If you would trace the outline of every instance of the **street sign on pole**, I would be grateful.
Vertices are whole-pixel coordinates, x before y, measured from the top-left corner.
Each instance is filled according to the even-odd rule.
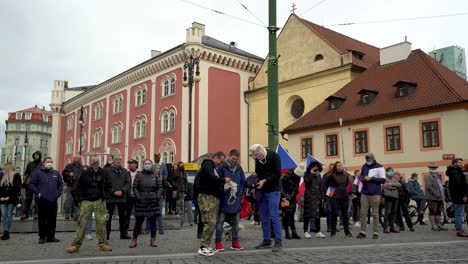
[[[455,159],[455,154],[443,154],[442,157],[443,160],[451,160]]]

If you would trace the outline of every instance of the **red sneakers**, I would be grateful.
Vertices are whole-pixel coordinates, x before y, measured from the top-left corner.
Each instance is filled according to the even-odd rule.
[[[222,242],[216,242],[215,245],[215,250],[219,252],[222,251],[224,251],[225,250],[223,245]]]
[[[243,248],[239,243],[238,241],[233,241],[231,247],[232,250],[236,250],[238,251],[243,250]]]

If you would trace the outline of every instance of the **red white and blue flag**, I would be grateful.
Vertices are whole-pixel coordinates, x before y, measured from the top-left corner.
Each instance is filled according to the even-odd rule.
[[[283,175],[290,169],[295,169],[297,166],[297,164],[292,158],[289,154],[281,145],[282,144],[278,144],[276,152],[279,156],[281,161],[281,175]]]
[[[353,183],[354,185],[358,186],[358,192],[361,193],[362,187],[362,182],[363,176],[360,176],[356,177]]]
[[[335,188],[330,186],[331,187],[328,187],[326,194],[327,196],[331,198],[333,197],[335,192]]]

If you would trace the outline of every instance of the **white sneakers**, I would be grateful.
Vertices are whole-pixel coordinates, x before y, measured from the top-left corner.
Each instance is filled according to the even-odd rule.
[[[304,236],[306,239],[310,239],[312,237],[307,231],[306,233],[305,231]]]
[[[318,238],[325,238],[326,236],[321,232],[319,232],[315,234],[315,237]]]
[[[359,221],[358,221],[353,225],[356,227],[361,227],[361,225]]]
[[[87,240],[93,240],[93,238],[91,234],[87,234],[86,236]]]
[[[211,248],[199,248],[198,253],[199,254],[203,256],[212,256],[214,255],[216,251]]]

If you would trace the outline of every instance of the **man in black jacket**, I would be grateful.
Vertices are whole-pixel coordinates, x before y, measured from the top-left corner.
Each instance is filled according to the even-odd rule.
[[[212,256],[215,252],[210,246],[212,237],[216,226],[219,209],[220,197],[222,194],[223,187],[225,183],[228,183],[232,180],[228,178],[221,178],[218,174],[216,168],[223,164],[226,156],[223,152],[218,152],[213,155],[206,155],[198,159],[199,166],[199,170],[196,177],[197,184],[196,191],[198,194],[197,203],[200,209],[203,225],[204,223],[201,244],[198,253],[204,256]]]
[[[34,218],[37,214],[37,209],[38,199],[30,189],[29,191],[28,185],[32,176],[36,170],[42,166],[42,154],[40,151],[36,151],[32,154],[33,160],[27,164],[26,169],[24,173],[23,186],[26,190],[25,191],[25,196],[23,200],[23,212],[21,217],[21,221],[27,219],[31,210],[31,205],[34,197],[34,213],[33,211]]]
[[[468,192],[468,188],[466,180],[462,170],[463,164],[463,159],[457,158],[452,161],[452,165],[447,167],[446,174],[449,178],[449,191],[455,210],[455,226],[457,231],[456,235],[460,237],[468,237],[467,233],[463,231],[462,224],[462,217],[464,213],[464,207],[467,202]]]
[[[79,177],[83,168],[81,161],[81,155],[74,155],[71,163],[67,164],[62,172],[63,180],[66,184],[65,195],[64,211],[66,220],[70,219],[70,215],[75,218],[78,213],[77,203],[75,201],[79,200],[78,196],[77,198],[78,193],[74,190],[75,182]]]
[[[93,212],[94,212],[96,220],[96,232],[99,243],[99,249],[102,251],[111,251],[112,247],[108,243],[106,239],[106,224],[108,217],[104,196],[107,189],[111,188],[110,183],[105,181],[104,176],[104,170],[99,167],[99,157],[93,156],[90,161],[90,165],[83,168],[81,176],[75,180],[74,190],[78,191],[81,199],[81,205],[80,203],[81,212],[78,221],[78,228],[75,235],[75,238],[71,246],[67,248],[67,252],[74,253],[78,251],[84,239],[87,223]]]
[[[121,166],[121,156],[114,156],[112,165],[108,168],[104,170],[105,181],[109,182],[110,188],[106,190],[106,206],[108,211],[109,217],[107,224],[107,240],[109,240],[111,229],[112,218],[115,207],[117,206],[119,218],[120,239],[131,239],[125,227],[125,212],[126,198],[128,194],[129,196],[131,185],[131,181],[129,172]]]
[[[255,144],[249,148],[251,155],[255,160],[255,172],[258,177],[257,189],[259,189],[257,198],[259,202],[263,234],[263,240],[256,248],[258,249],[272,246],[271,238],[270,218],[275,238],[275,243],[272,250],[274,252],[279,252],[282,247],[282,236],[281,223],[279,215],[279,206],[281,194],[280,192],[281,160],[277,153],[270,150],[266,150],[261,144]]]

